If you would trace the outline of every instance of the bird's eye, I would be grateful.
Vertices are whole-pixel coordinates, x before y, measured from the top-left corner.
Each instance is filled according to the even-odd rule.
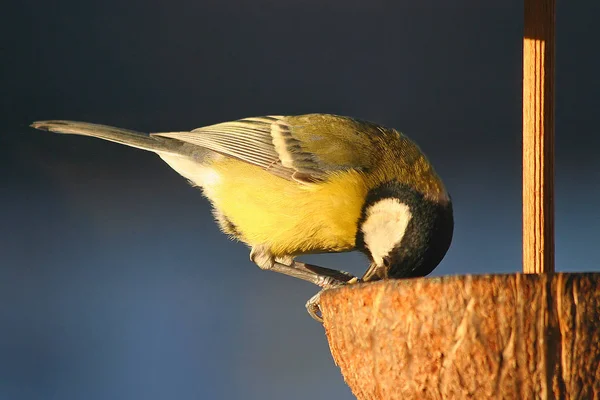
[[[389,268],[391,263],[389,257],[384,257],[383,260],[383,265],[387,268]]]

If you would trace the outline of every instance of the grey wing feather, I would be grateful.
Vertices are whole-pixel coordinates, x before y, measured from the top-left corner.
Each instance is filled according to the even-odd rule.
[[[165,160],[168,155],[190,157],[197,161],[209,153],[214,152],[258,166],[277,176],[302,183],[309,183],[325,179],[331,172],[346,169],[364,169],[369,167],[373,157],[371,152],[360,151],[370,145],[367,134],[379,134],[376,126],[362,124],[350,118],[321,114],[311,114],[297,117],[270,116],[249,118],[202,127],[189,132],[169,132],[149,134],[102,125],[71,121],[39,121],[32,124],[34,128],[63,133],[92,136],[158,153]],[[348,137],[356,137],[356,132],[362,132],[362,140],[348,140]],[[207,150],[205,155],[202,150]]]
[[[248,118],[230,122],[222,123],[195,129],[190,132],[176,132],[154,133],[150,136],[155,136],[175,139],[212,150],[216,152],[260,167],[275,175],[288,179],[293,179],[305,182],[315,178],[310,174],[316,172],[308,169],[302,170],[301,158],[296,155],[292,161],[289,156],[299,146],[294,143],[294,139],[290,136],[281,146],[277,146],[277,138],[280,132],[289,129],[283,118],[278,116]]]

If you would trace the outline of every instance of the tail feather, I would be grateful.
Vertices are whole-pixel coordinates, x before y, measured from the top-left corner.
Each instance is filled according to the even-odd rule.
[[[181,155],[182,151],[183,143],[174,139],[151,136],[147,134],[130,130],[103,125],[81,122],[61,120],[51,120],[47,121],[37,121],[29,126],[37,129],[66,134],[74,134],[95,137],[133,147],[162,154],[174,154]]]

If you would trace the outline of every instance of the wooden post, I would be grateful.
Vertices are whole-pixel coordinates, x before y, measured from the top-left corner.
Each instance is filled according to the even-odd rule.
[[[555,27],[555,0],[524,0],[523,85],[523,273],[550,273],[554,271],[554,97]]]

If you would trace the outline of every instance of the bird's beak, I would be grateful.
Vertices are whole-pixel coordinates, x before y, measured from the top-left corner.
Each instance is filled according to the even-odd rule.
[[[380,275],[384,272],[384,268],[383,267],[376,264],[376,263],[372,262],[367,270],[361,279],[361,281],[365,282],[381,280],[382,278]]]

